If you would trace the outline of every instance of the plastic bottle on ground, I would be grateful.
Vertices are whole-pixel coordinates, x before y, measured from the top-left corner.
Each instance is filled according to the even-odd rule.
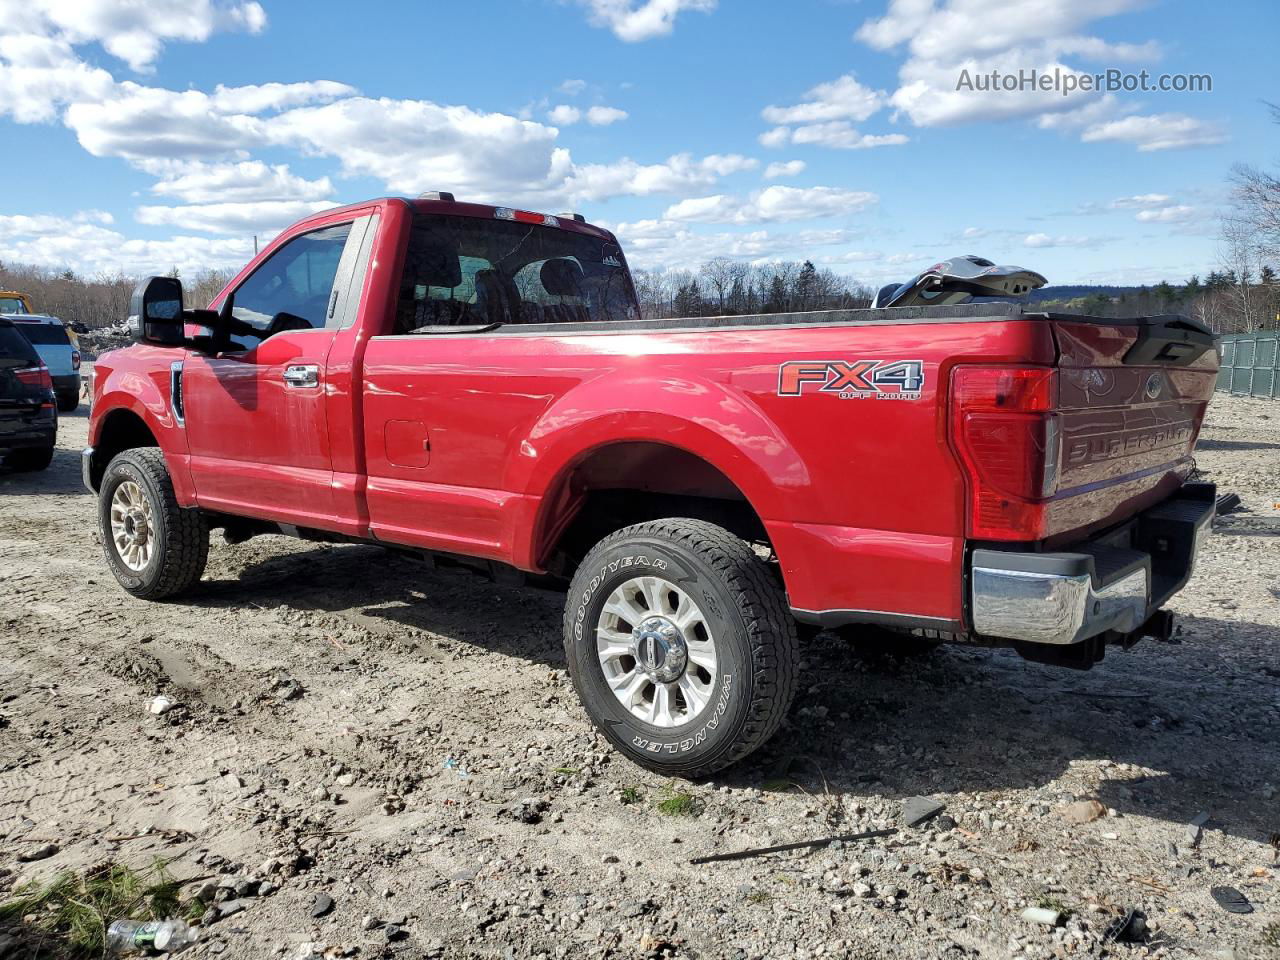
[[[116,955],[152,950],[169,953],[177,953],[194,943],[197,938],[196,932],[181,920],[170,919],[161,921],[150,921],[118,920],[112,923],[107,932],[107,951]]]

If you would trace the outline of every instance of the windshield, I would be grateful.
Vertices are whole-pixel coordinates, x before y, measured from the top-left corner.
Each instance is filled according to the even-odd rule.
[[[410,333],[435,327],[521,323],[594,322],[639,319],[635,294],[621,249],[616,243],[566,229],[494,219],[418,214],[413,221],[398,301],[396,333]]]
[[[21,298],[9,296],[0,296],[0,314],[15,315],[24,315],[28,313],[25,302]]]
[[[69,345],[69,339],[65,327],[58,323],[42,323],[20,322],[15,325],[31,344],[48,345]]]

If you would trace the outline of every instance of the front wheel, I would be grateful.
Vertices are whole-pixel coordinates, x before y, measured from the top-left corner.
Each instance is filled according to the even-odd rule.
[[[127,450],[111,460],[103,476],[99,491],[99,525],[106,559],[120,585],[133,596],[153,601],[178,594],[198,583],[206,564],[209,542],[208,525],[200,510],[179,507],[162,453],[157,447]]]
[[[641,765],[658,772],[689,777],[707,776],[741,759],[767,741],[779,727],[794,696],[797,653],[796,631],[780,583],[748,544],[722,528],[696,519],[667,519],[627,527],[601,541],[577,569],[570,589],[564,622],[566,651],[574,684],[591,719],[620,751]]]

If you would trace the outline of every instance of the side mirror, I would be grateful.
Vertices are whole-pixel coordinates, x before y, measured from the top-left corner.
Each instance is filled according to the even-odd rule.
[[[181,282],[175,277],[152,276],[141,281],[135,289],[131,298],[128,322],[133,338],[139,342],[165,346],[181,346],[184,342],[183,291]]]

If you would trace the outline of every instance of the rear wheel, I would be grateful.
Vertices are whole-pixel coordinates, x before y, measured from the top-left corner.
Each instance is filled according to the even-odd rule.
[[[154,447],[127,450],[114,458],[106,468],[99,490],[99,526],[106,558],[120,586],[136,597],[155,600],[179,594],[198,582],[206,564],[209,541],[208,525],[200,510],[179,507],[161,450]]]
[[[570,589],[564,623],[566,650],[575,687],[591,719],[621,752],[652,771],[691,777],[706,776],[741,759],[769,739],[781,724],[795,692],[796,629],[779,582],[746,543],[722,528],[700,520],[670,518],[625,528],[600,542],[578,568]]]
[[[52,445],[48,447],[32,448],[26,448],[13,451],[5,458],[5,465],[16,471],[31,472],[45,470],[51,463],[55,449]]]
[[[78,391],[64,391],[57,394],[57,407],[60,412],[66,413],[75,411],[79,407],[80,396]]]

